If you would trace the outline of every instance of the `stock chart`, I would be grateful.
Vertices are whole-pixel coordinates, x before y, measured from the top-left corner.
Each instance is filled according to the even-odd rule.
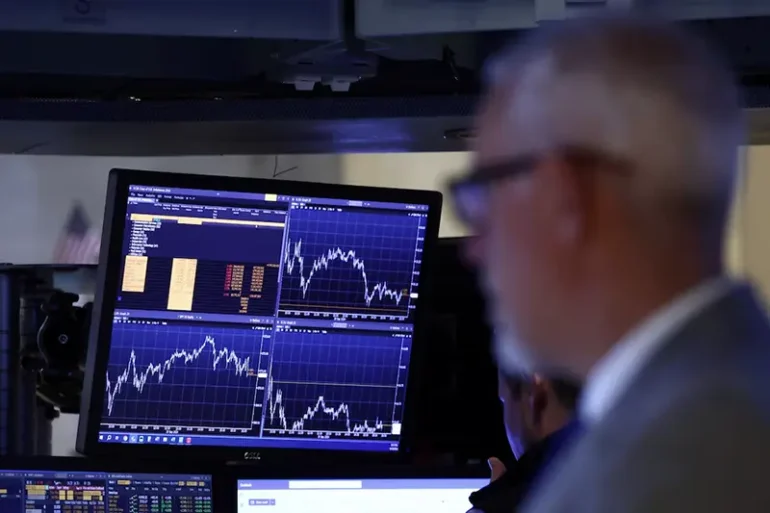
[[[409,353],[409,338],[401,335],[325,330],[299,329],[277,331],[271,362],[270,378],[267,389],[268,417],[264,426],[273,434],[315,435],[321,433],[341,435],[360,434],[393,433],[398,434]]]
[[[212,445],[312,447],[298,444],[313,441],[327,444],[333,440],[381,440],[365,450],[394,450],[400,441],[411,351],[413,318],[427,226],[427,207],[402,204],[384,204],[369,208],[341,200],[273,197],[252,207],[241,199],[232,209],[222,193],[211,206],[205,191],[196,196],[185,189],[185,194],[150,194],[129,205],[123,240],[123,257],[104,386],[100,442],[175,443]]]
[[[212,326],[193,326],[165,323],[126,323],[115,325],[106,382],[105,422],[121,425],[141,425],[159,428],[223,428],[246,431],[253,427],[256,400],[255,393],[261,374],[263,379],[268,360],[261,361],[261,354],[268,350],[272,334],[268,329],[228,328]]]
[[[284,311],[312,311],[407,318],[409,314],[411,288],[414,280],[415,258],[420,249],[418,244],[423,226],[421,217],[352,211],[316,210],[303,209],[292,212],[283,258],[283,277],[280,296],[280,309]]]

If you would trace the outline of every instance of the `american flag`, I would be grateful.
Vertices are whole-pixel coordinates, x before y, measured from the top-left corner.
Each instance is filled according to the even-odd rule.
[[[100,243],[100,235],[93,228],[82,205],[77,202],[71,210],[54,250],[53,263],[62,264],[94,264],[98,263]]]

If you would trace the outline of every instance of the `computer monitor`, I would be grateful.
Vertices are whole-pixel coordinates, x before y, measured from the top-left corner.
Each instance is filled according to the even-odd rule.
[[[172,451],[189,455],[207,451],[219,457],[262,459],[273,449],[396,452],[404,448],[409,429],[409,406],[417,357],[415,341],[427,290],[425,279],[438,229],[442,196],[435,192],[115,170],[110,175],[97,291],[89,347],[77,448],[89,454],[117,453],[159,455]]]
[[[502,408],[498,396],[498,372],[493,356],[486,304],[476,273],[463,256],[463,247],[468,241],[463,238],[440,238],[437,243],[433,265],[431,320],[424,339],[425,358],[434,364],[425,368],[421,377],[432,385],[421,394],[415,434],[416,452],[451,453],[459,461],[486,459],[492,454],[504,459],[511,455],[503,424]],[[459,416],[452,422],[445,422],[442,412],[450,411],[455,404],[473,404],[473,415]]]
[[[145,473],[101,471],[97,466],[90,470],[57,470],[49,468],[10,468],[0,463],[0,509],[3,513],[86,512],[180,512],[211,513],[215,512],[212,491],[212,476],[203,474]]]
[[[237,513],[261,513],[268,505],[270,513],[303,513],[309,511],[316,513],[463,513],[472,507],[469,501],[470,494],[488,484],[488,478],[466,478],[453,477],[449,478],[345,479],[285,480],[238,480]]]

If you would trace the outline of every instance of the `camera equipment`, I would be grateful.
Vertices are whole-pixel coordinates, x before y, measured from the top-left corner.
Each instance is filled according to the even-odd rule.
[[[85,293],[91,292],[95,268],[90,266],[24,265],[18,266],[3,264],[0,270],[0,454],[33,455],[48,455],[51,450],[51,421],[61,413],[78,413],[82,384],[87,331],[90,318],[90,305],[76,306],[79,296],[73,292],[63,292],[58,287]]]
[[[37,373],[38,378],[37,391],[38,397],[55,406],[64,413],[79,413],[80,403],[80,393],[82,388],[88,333],[92,303],[87,303],[82,306],[74,306],[79,300],[79,295],[58,290],[54,290],[40,306],[44,319],[39,329],[35,340],[29,339],[22,348],[21,357],[22,368]]]

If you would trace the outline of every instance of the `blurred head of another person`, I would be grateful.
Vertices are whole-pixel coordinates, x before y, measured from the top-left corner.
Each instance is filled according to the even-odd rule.
[[[702,41],[678,27],[659,21],[626,17],[571,20],[538,30],[491,62],[487,93],[478,116],[473,170],[452,187],[457,211],[475,233],[466,247],[468,258],[481,269],[496,334],[497,355],[503,370],[573,375],[582,379],[611,347],[647,316],[692,287],[723,272],[723,237],[744,134],[739,96],[730,72]]]
[[[504,422],[509,445],[518,460],[531,446],[562,429],[570,422],[574,415],[580,390],[578,386],[570,381],[558,379],[545,379],[537,375],[507,375],[501,372],[498,378],[498,394],[503,407]]]

